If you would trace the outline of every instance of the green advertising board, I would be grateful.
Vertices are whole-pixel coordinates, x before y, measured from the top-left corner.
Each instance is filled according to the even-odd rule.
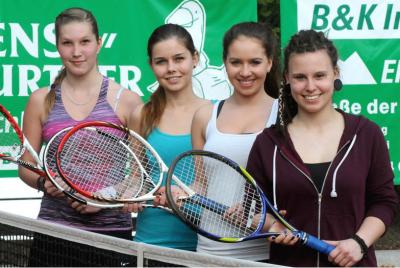
[[[227,80],[222,60],[222,38],[225,31],[235,23],[257,19],[257,0],[107,0],[40,0],[36,1],[18,0],[0,0],[0,102],[14,114],[21,125],[24,108],[30,94],[38,88],[48,86],[61,68],[61,62],[55,46],[54,19],[60,12],[66,8],[79,6],[91,10],[97,19],[103,44],[99,57],[99,69],[104,74],[140,95],[146,101],[157,85],[148,63],[146,51],[147,40],[152,31],[158,26],[165,23],[176,23],[182,25],[192,34],[196,47],[200,54],[200,63],[194,71],[194,90],[197,95],[209,99],[221,99],[231,95],[231,87]],[[9,163],[0,161],[0,177],[11,177],[17,175],[15,166]],[[11,130],[7,122],[0,122],[0,137],[7,134]],[[1,143],[0,138],[0,146],[9,146]]]
[[[395,184],[400,184],[400,109],[399,101],[400,93],[399,89],[400,77],[400,48],[399,44],[400,32],[400,2],[393,0],[382,1],[378,0],[354,0],[350,1],[342,0],[286,0],[281,2],[281,18],[282,48],[286,45],[293,34],[302,29],[313,29],[324,32],[333,41],[339,50],[341,78],[345,87],[335,95],[334,105],[347,112],[355,114],[362,114],[377,123],[381,128],[388,145],[393,169],[395,174]]]

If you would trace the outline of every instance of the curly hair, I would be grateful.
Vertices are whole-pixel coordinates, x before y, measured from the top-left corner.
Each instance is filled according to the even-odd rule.
[[[338,52],[332,41],[327,38],[324,33],[313,30],[302,30],[292,36],[284,51],[284,68],[283,73],[287,75],[290,56],[293,54],[299,54],[324,50],[326,51],[330,59],[334,69],[338,70]],[[280,131],[284,134],[286,131],[287,125],[292,121],[293,117],[297,114],[298,106],[291,94],[290,86],[284,79],[279,90],[279,114],[278,118]]]

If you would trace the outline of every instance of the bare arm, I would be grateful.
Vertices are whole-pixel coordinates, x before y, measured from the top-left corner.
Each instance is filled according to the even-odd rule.
[[[118,116],[124,125],[128,125],[133,111],[134,111],[140,106],[144,103],[143,102],[139,95],[129,90],[123,90],[123,91],[120,97],[119,104],[118,104],[116,112]]]
[[[47,88],[36,90],[32,95],[31,95],[26,106],[23,119],[23,130],[24,134],[32,146],[35,151],[39,154],[42,143],[42,127],[45,115],[44,104],[45,97],[47,94]],[[18,172],[19,170],[19,177],[28,185],[34,188],[37,188],[37,184],[38,176],[37,174],[27,169],[20,166]],[[28,152],[24,152],[23,159],[30,162],[35,162],[32,156]]]
[[[212,113],[212,104],[208,104],[200,108],[194,115],[191,127],[192,143],[193,150],[194,149],[203,149],[206,141],[206,131],[207,125],[211,117]]]
[[[131,110],[128,121],[127,126],[130,129],[136,132],[137,133],[141,133],[140,124],[141,114],[144,104],[139,104],[136,108]]]

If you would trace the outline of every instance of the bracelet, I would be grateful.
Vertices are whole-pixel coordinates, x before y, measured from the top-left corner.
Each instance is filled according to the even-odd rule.
[[[368,249],[368,247],[365,242],[361,237],[356,234],[354,234],[352,238],[352,239],[356,241],[359,245],[361,249],[361,253],[363,254],[364,257],[367,253]]]
[[[39,176],[36,182],[36,185],[39,193],[41,190],[41,192],[45,192],[45,177]]]

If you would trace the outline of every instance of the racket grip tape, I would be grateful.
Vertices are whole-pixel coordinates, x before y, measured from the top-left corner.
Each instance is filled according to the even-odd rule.
[[[335,249],[335,247],[309,234],[302,232],[301,231],[298,235],[303,242],[303,244],[309,247],[327,255],[329,255],[329,253]]]

